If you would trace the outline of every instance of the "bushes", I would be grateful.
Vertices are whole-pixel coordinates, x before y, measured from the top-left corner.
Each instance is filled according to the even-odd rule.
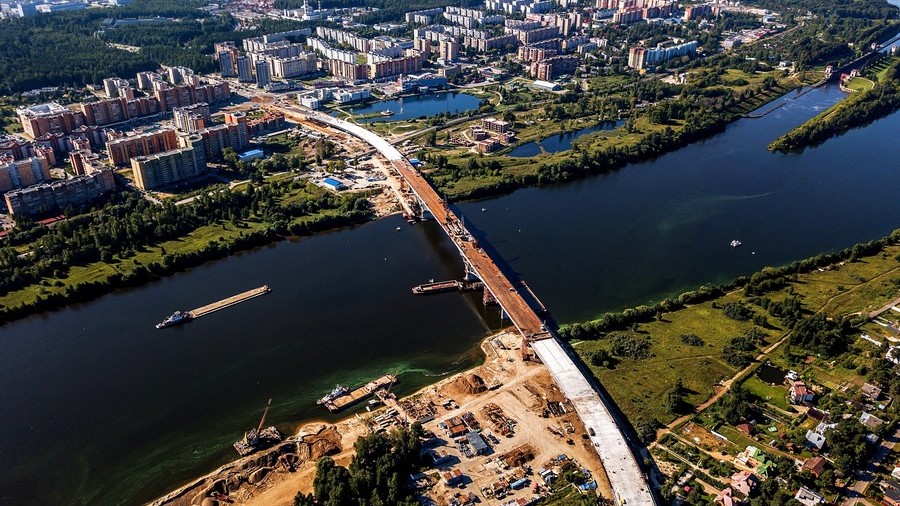
[[[740,303],[728,303],[723,306],[723,314],[729,318],[738,321],[746,321],[753,317],[754,315],[753,311]]]
[[[652,356],[650,349],[651,343],[649,337],[643,338],[622,333],[614,333],[609,336],[612,346],[612,350],[613,354],[619,357],[635,360],[640,360],[648,358]]]
[[[705,344],[702,338],[701,338],[695,334],[683,334],[679,337],[683,343],[693,346],[699,347]]]

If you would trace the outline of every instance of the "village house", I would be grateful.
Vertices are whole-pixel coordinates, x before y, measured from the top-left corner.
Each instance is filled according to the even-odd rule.
[[[796,405],[809,403],[813,401],[814,395],[804,382],[800,381],[793,381],[791,384],[789,396],[791,404],[795,404]]]
[[[805,487],[801,487],[794,496],[793,498],[805,506],[816,506],[824,503],[824,498],[819,494]]]

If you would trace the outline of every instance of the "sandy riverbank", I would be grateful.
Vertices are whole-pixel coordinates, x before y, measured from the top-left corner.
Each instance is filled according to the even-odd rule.
[[[321,456],[330,455],[341,465],[348,465],[352,457],[354,441],[379,424],[388,429],[416,411],[432,413],[435,419],[423,423],[424,428],[442,436],[438,422],[466,413],[473,413],[482,425],[484,434],[497,436],[488,457],[467,458],[460,455],[453,466],[468,476],[474,493],[497,480],[499,472],[493,468],[508,456],[526,449],[533,467],[542,467],[560,454],[566,454],[591,473],[598,483],[598,489],[606,498],[611,496],[609,484],[596,452],[581,436],[585,431],[573,410],[563,408],[564,414],[550,413],[549,404],[565,406],[566,401],[559,392],[543,364],[522,360],[520,337],[508,331],[485,338],[481,345],[486,362],[470,370],[455,374],[400,400],[388,400],[389,407],[404,414],[392,417],[385,415],[385,409],[350,416],[334,424],[314,422],[303,425],[297,433],[271,449],[237,460],[191,482],[152,502],[151,506],[214,506],[221,503],[212,498],[217,492],[226,495],[233,504],[251,506],[290,505],[298,491],[308,492],[312,490],[316,462]],[[497,407],[508,418],[515,421],[515,430],[503,435],[485,413]],[[445,503],[444,496],[456,492],[439,483],[427,491],[438,504]],[[451,454],[457,449],[450,445],[440,449]],[[530,491],[517,491],[522,496]]]

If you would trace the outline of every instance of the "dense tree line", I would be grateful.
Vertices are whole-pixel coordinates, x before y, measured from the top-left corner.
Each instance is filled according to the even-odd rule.
[[[69,85],[78,86],[101,82],[103,78],[114,76],[130,78],[137,72],[156,69],[160,64],[188,66],[199,72],[209,72],[218,69],[211,55],[212,45],[215,41],[240,39],[265,33],[299,27],[304,23],[286,20],[263,20],[256,29],[236,32],[234,20],[228,15],[215,17],[197,9],[206,2],[166,0],[136,0],[127,6],[111,9],[90,9],[11,19],[0,21],[0,93],[7,94],[47,86]],[[127,25],[100,33],[104,20],[154,16],[178,18],[177,22],[163,22],[151,25]],[[135,53],[108,47],[107,41],[142,47]]]
[[[900,108],[900,60],[888,68],[885,82],[878,83],[871,89],[854,95],[837,104],[834,108],[810,120],[771,143],[768,149],[785,152],[820,144],[830,138],[844,133],[853,128],[861,126],[888,115]]]
[[[358,439],[354,445],[355,453],[348,468],[340,467],[329,456],[318,460],[313,494],[298,493],[294,500],[294,506],[416,506],[418,502],[411,489],[405,485],[409,477],[417,468],[422,430],[420,424],[415,424],[409,429],[402,429],[389,434],[375,432]]]
[[[361,195],[338,196],[325,192],[300,200],[281,203],[280,199],[289,189],[297,189],[300,183],[272,183],[258,188],[251,187],[242,191],[225,191],[201,195],[189,205],[176,206],[170,201],[161,206],[151,204],[136,194],[125,194],[96,212],[61,222],[51,228],[37,227],[13,234],[0,250],[0,285],[2,294],[36,283],[47,277],[63,277],[70,267],[99,261],[112,262],[115,257],[127,257],[146,246],[181,237],[201,226],[219,223],[225,226],[241,227],[241,220],[253,219],[266,223],[271,234],[303,233],[316,223],[299,225],[294,218],[314,215],[325,210],[333,210],[346,218],[358,221],[370,217],[369,202]],[[33,253],[21,256],[14,247],[26,240]],[[178,257],[164,256],[162,264],[178,263]]]

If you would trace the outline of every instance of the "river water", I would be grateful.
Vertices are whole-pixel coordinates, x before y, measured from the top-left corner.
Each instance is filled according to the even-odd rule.
[[[412,297],[409,287],[428,280],[460,277],[462,268],[451,245],[433,222],[409,226],[396,216],[356,227],[268,246],[204,265],[136,289],[117,291],[97,300],[0,327],[0,469],[0,504],[128,504],[148,500],[235,457],[230,444],[256,423],[267,398],[274,398],[268,420],[289,431],[304,419],[333,419],[313,403],[336,383],[356,384],[390,370],[399,374],[398,393],[407,393],[444,375],[478,363],[477,341],[500,324],[494,310],[483,311],[477,294]],[[834,86],[813,91],[760,119],[742,119],[708,140],[610,174],[547,188],[521,190],[503,197],[461,205],[469,224],[480,230],[563,323],[660,298],[708,282],[723,282],[766,265],[775,265],[882,236],[900,225],[900,206],[896,205],[899,114],[891,116],[797,155],[770,154],[767,143],[843,97]],[[263,284],[273,287],[272,293],[179,327],[157,332],[152,325],[176,309],[188,309]],[[733,250],[728,243],[738,237],[746,246]]]

